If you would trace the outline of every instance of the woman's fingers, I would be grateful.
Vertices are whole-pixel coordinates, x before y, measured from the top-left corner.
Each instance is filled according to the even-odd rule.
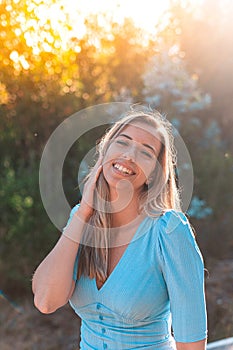
[[[80,205],[82,209],[86,214],[89,218],[92,215],[93,211],[93,207],[94,193],[96,186],[97,181],[101,173],[103,167],[102,162],[102,158],[99,158],[96,163],[92,170],[88,179],[84,186],[82,199]]]
[[[87,181],[84,188],[86,187],[86,188],[90,186],[93,188],[93,186],[95,186],[99,176],[102,170],[102,166],[103,167],[100,161],[98,159],[98,161],[95,165],[91,171],[91,172]]]
[[[100,166],[102,166],[103,157],[101,157],[103,156],[99,157],[95,165],[94,166],[93,171],[95,169],[99,169]]]

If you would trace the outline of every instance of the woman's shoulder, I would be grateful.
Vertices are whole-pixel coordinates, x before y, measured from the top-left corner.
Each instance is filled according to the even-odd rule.
[[[154,229],[159,240],[166,241],[178,241],[180,240],[187,241],[187,239],[195,243],[195,237],[193,228],[192,228],[188,218],[183,212],[176,210],[172,209],[168,209],[161,214],[159,218],[155,222]]]
[[[181,229],[182,227],[185,228],[190,227],[190,225],[189,221],[187,217],[183,212],[175,210],[176,209],[169,209],[165,211],[164,211],[160,218],[160,222],[161,226],[164,230],[165,233],[168,234],[174,233],[177,229],[177,228]]]
[[[161,251],[166,252],[171,252],[176,254],[176,258],[178,257],[178,253],[184,255],[190,255],[192,251],[196,257],[196,252],[202,258],[201,253],[197,243],[194,231],[187,217],[183,212],[178,211],[171,209],[173,210],[166,210],[161,216],[159,220],[160,224],[157,232],[158,236],[158,243]]]

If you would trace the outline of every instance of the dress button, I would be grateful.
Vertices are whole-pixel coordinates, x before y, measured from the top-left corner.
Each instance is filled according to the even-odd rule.
[[[104,334],[106,332],[105,328],[102,328],[102,333]]]
[[[98,303],[96,307],[98,308],[96,309],[99,309],[101,308],[101,305],[99,304]]]
[[[99,315],[99,319],[102,320],[103,320],[103,316],[101,315]]]
[[[105,349],[107,349],[107,344],[105,342],[103,345],[104,350]]]

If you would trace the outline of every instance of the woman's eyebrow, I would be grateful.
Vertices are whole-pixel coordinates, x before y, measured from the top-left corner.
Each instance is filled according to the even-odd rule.
[[[142,145],[148,148],[153,151],[153,152],[156,156],[156,152],[154,148],[148,144],[143,143]],[[122,136],[130,140],[132,140],[132,138],[128,135],[122,133],[117,136]]]

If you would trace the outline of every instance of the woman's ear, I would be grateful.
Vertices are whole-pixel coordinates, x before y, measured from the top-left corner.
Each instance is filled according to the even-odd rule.
[[[153,178],[151,175],[150,175],[146,181],[145,183],[147,186],[152,182]]]
[[[155,167],[150,174],[147,179],[145,183],[147,186],[152,184],[152,183],[156,177],[156,165]]]

